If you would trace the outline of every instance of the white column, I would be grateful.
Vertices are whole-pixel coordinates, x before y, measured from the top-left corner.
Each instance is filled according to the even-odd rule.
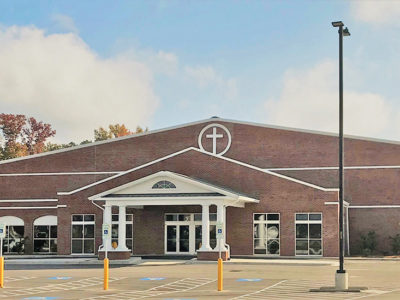
[[[208,204],[206,205],[202,205],[202,245],[200,249],[198,250],[203,251],[210,251],[212,250],[210,246],[209,235],[209,223],[210,225],[209,218],[209,206]]]
[[[106,203],[104,206],[103,217],[103,224],[109,224],[111,227],[112,221],[112,205]],[[107,240],[103,240],[103,247],[107,247],[107,251],[112,251],[113,249],[111,243],[111,238]],[[105,249],[106,248],[102,249],[105,250]]]
[[[126,246],[126,206],[122,205],[119,206],[119,207],[118,236],[118,244],[117,251],[128,251],[128,249]]]
[[[225,246],[225,233],[224,214],[225,208],[223,204],[217,204],[217,222],[223,224],[223,233],[224,239],[221,240],[217,239],[217,246],[215,250],[219,251],[221,248],[221,251],[225,251],[227,250]]]

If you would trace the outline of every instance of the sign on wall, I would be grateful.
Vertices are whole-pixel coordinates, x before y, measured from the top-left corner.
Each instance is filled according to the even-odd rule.
[[[3,239],[5,238],[6,230],[6,225],[4,224],[0,224],[0,238]]]
[[[109,224],[103,224],[102,229],[102,236],[104,240],[107,240],[111,238],[111,225]]]
[[[221,222],[217,222],[216,225],[216,238],[219,239],[223,239],[223,223]]]

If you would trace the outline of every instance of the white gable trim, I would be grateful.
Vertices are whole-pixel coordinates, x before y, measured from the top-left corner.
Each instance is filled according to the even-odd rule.
[[[269,171],[235,160],[222,156],[215,155],[211,153],[192,147],[190,147],[171,154],[131,169],[126,171],[104,179],[82,187],[68,192],[58,192],[57,195],[70,195],[89,188],[108,181],[117,178],[126,174],[143,168],[159,162],[192,150],[220,159],[226,160],[233,163],[256,170],[260,172],[268,174],[274,176],[306,186],[326,192],[336,192],[340,190],[336,188],[326,188],[319,186],[280,174]]]
[[[105,195],[112,194],[118,191],[146,182],[151,181],[155,178],[160,177],[166,177],[173,182],[175,180],[183,182],[207,190],[225,195],[225,199],[226,198],[232,199],[244,202],[257,203],[259,202],[259,200],[248,197],[243,196],[217,187],[212,185],[201,182],[197,180],[186,177],[179,174],[168,171],[161,171],[139,179],[129,183],[124,184],[115,188],[111,189],[88,198],[92,201],[97,200],[107,200],[114,199],[109,197],[103,198]],[[190,199],[192,200],[205,198],[202,200],[215,199],[215,197],[210,197],[187,197],[184,199]],[[151,200],[158,200],[161,198],[146,198],[145,202],[146,201]],[[120,200],[120,198],[114,198],[116,200]]]

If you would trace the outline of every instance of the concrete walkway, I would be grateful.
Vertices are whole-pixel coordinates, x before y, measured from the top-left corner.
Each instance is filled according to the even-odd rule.
[[[249,259],[241,258],[233,258],[230,260],[223,263],[226,264],[232,264],[255,265],[260,265],[264,264],[271,265],[294,265],[311,266],[315,265],[316,266],[339,266],[337,259],[300,259],[302,258],[296,259],[255,259],[247,258]],[[195,258],[187,262],[187,264],[216,264],[216,261],[200,261]]]
[[[81,258],[77,257],[61,258],[47,258],[43,257],[39,258],[17,258],[7,257],[4,264],[11,265],[102,265],[104,260],[99,260],[96,258]],[[141,263],[141,257],[132,257],[128,260],[110,260],[109,263],[111,265],[136,265]]]

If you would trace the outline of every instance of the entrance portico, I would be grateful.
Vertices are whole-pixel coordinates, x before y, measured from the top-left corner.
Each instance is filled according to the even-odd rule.
[[[104,206],[103,219],[103,224],[111,224],[112,207],[118,207],[119,222],[118,231],[118,247],[113,249],[110,241],[104,241],[99,250],[99,256],[103,255],[106,246],[110,258],[124,259],[129,258],[131,252],[126,245],[126,208],[132,208],[141,209],[146,206],[178,206],[182,207],[201,206],[201,214],[188,214],[185,225],[177,223],[177,227],[168,229],[168,221],[164,223],[164,228],[159,229],[165,231],[165,253],[168,254],[168,242],[172,245],[175,239],[175,248],[179,244],[184,251],[176,251],[175,255],[186,253],[193,254],[197,253],[198,259],[217,259],[219,249],[225,259],[229,257],[229,247],[226,243],[224,225],[224,240],[218,241],[214,250],[210,244],[210,206],[216,206],[216,218],[212,221],[226,225],[226,206],[243,207],[247,203],[258,203],[258,200],[248,197],[214,185],[182,175],[167,171],[162,171],[93,196],[88,199]],[[195,230],[199,231],[201,225],[201,246],[198,250],[190,242],[195,240],[200,234],[192,235]],[[171,234],[168,241],[168,230]],[[176,219],[178,222],[178,213]]]

